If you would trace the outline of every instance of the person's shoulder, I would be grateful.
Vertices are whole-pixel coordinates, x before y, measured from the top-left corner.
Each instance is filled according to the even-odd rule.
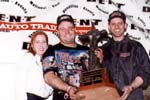
[[[58,43],[52,46],[55,48],[64,46],[60,43]]]
[[[88,49],[90,48],[88,46],[84,46],[84,45],[77,44],[77,49],[89,50]]]
[[[26,66],[31,64],[34,60],[35,59],[33,54],[29,52],[25,52],[21,54],[18,61],[18,64],[21,64],[22,66]]]
[[[21,56],[21,58],[26,59],[30,59],[34,58],[33,54],[29,52],[24,52]]]
[[[110,48],[113,40],[112,39],[103,44],[100,48],[105,49],[106,48]]]
[[[48,45],[48,48],[45,53],[46,54],[52,51],[53,49],[53,45]]]
[[[54,46],[52,45],[48,45],[48,49],[46,51],[43,55],[43,58],[48,57],[46,56],[52,55],[54,50]]]
[[[32,61],[36,58],[35,57],[32,53],[28,52],[27,51],[24,55],[24,59],[26,59],[26,61]]]
[[[130,38],[129,41],[130,39],[130,44],[131,42],[133,46],[137,46],[142,47],[143,46],[139,41],[135,40],[134,40]]]
[[[53,49],[56,50],[64,49],[68,49],[70,47],[67,47],[60,43],[53,45]]]
[[[54,47],[53,46],[53,45],[48,45],[48,50]]]

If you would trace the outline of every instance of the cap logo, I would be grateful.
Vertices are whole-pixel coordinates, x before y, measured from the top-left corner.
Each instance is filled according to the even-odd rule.
[[[63,16],[59,19],[61,20],[66,19],[71,19],[67,16]]]
[[[111,15],[111,17],[118,16],[123,16],[119,13],[115,13]]]

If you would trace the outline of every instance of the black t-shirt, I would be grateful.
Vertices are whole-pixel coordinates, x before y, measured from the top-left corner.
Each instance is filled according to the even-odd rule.
[[[67,81],[65,82],[73,86],[78,87],[80,86],[80,78],[81,72],[86,71],[90,68],[88,68],[89,58],[89,48],[86,46],[82,46],[78,44],[75,48],[69,47],[67,47],[59,43],[53,46],[50,45],[48,49],[44,55],[43,60],[44,58],[43,63],[52,63],[51,64],[52,66],[47,68],[44,71],[45,73],[49,71],[53,71],[57,73],[62,80]],[[64,100],[61,96],[62,99],[58,96],[59,92],[57,89],[57,93],[54,93],[53,98],[54,96],[53,100]],[[65,95],[63,94],[59,94],[63,96]],[[44,65],[46,64],[42,64]],[[64,99],[66,100],[68,99]]]
[[[46,73],[50,71],[53,71],[57,73],[59,77],[67,83],[73,86],[78,87],[80,86],[80,78],[81,72],[86,71],[90,68],[88,68],[89,58],[89,48],[86,46],[77,45],[75,48],[67,47],[59,43],[53,46],[50,45],[48,49],[44,55],[43,57],[43,61],[44,65],[50,64],[51,66],[47,68],[47,67],[44,66],[44,73]],[[54,89],[53,100],[70,100],[69,96],[64,92],[60,90]]]

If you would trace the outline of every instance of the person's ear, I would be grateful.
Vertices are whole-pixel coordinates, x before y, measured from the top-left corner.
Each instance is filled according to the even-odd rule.
[[[59,33],[58,28],[55,33],[56,36],[59,36]]]
[[[125,32],[127,29],[128,25],[129,24],[125,23]]]
[[[77,35],[78,32],[75,26],[74,30],[75,28],[75,32]]]
[[[110,25],[108,23],[108,29],[110,33]]]

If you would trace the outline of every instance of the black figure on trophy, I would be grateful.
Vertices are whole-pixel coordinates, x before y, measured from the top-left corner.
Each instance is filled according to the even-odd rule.
[[[99,31],[99,30],[94,28],[94,24],[93,27],[93,29],[87,32],[87,33],[83,35],[79,35],[79,37],[78,37],[80,42],[84,45],[88,45],[90,49],[89,50],[89,57],[90,55],[89,60],[89,66],[90,70],[94,70],[101,67],[101,64],[99,62],[97,57],[95,56],[94,51],[95,50],[98,48],[98,43],[100,42],[102,43],[103,41],[107,41],[111,38],[108,37],[108,34],[106,30],[103,30]]]

